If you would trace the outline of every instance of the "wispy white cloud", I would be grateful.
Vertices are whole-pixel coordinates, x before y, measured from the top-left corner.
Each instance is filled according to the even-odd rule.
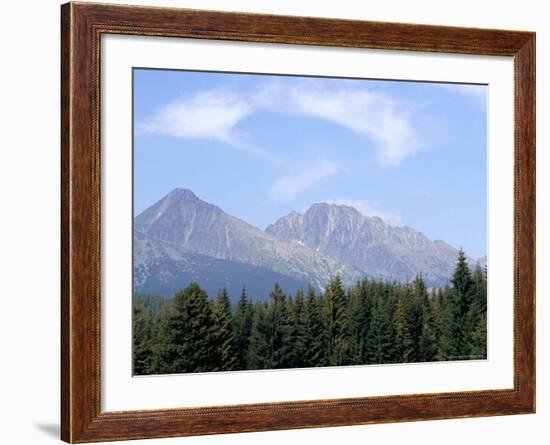
[[[397,165],[420,149],[420,143],[411,119],[404,106],[400,105],[386,95],[361,88],[342,87],[330,90],[325,83],[311,80],[282,85],[276,81],[269,81],[250,91],[222,89],[216,89],[200,92],[194,95],[180,98],[163,106],[141,123],[139,127],[144,133],[155,134],[187,139],[208,139],[220,141],[232,148],[260,158],[285,169],[285,174],[274,182],[268,192],[271,199],[278,201],[291,201],[322,179],[339,174],[342,170],[338,164],[324,160],[312,160],[297,168],[295,163],[274,151],[266,150],[255,145],[239,126],[242,121],[253,114],[260,111],[304,116],[323,120],[346,128],[365,138],[365,147],[374,151],[376,159],[383,165]]]
[[[222,89],[217,89],[198,93],[191,97],[182,97],[157,110],[154,114],[140,124],[140,128],[144,133],[161,135],[187,139],[211,139],[221,141],[238,150],[264,159],[275,164],[286,165],[286,161],[274,154],[260,148],[249,142],[238,133],[236,126],[245,118],[256,110],[255,105],[240,93]]]
[[[365,200],[359,199],[340,198],[336,199],[327,199],[323,201],[329,204],[345,205],[353,207],[365,216],[375,216],[381,218],[384,222],[397,226],[402,224],[402,218],[399,212],[390,211],[382,209],[375,204],[372,204]]]
[[[294,88],[290,93],[289,103],[300,113],[324,119],[347,128],[371,140],[377,152],[377,158],[380,163],[388,165],[396,165],[419,150],[420,146],[419,138],[414,129],[410,117],[404,107],[400,107],[386,95],[362,89],[354,89],[330,90],[323,88]]]
[[[266,152],[254,147],[251,143],[245,144],[238,136],[235,127],[243,120],[255,112],[263,110],[288,114],[297,114],[322,119],[349,129],[367,138],[375,148],[379,162],[388,165],[396,165],[419,150],[420,146],[419,138],[414,128],[411,117],[404,106],[400,105],[386,95],[361,88],[351,88],[329,89],[322,83],[310,80],[306,82],[296,82],[294,86],[283,86],[276,81],[267,82],[256,90],[250,92],[219,90],[213,90],[199,93],[190,98],[183,98],[165,106],[142,124],[142,129],[147,132],[183,138],[208,138],[223,141],[240,150],[266,157]]]
[[[199,93],[189,98],[181,98],[162,107],[148,119],[141,123],[141,127],[144,132],[148,133],[164,135],[180,138],[209,138],[231,143],[235,136],[233,132],[235,126],[253,111],[252,107],[244,101],[240,95],[224,90],[212,90]]]
[[[291,201],[323,179],[337,175],[342,170],[342,166],[338,163],[328,161],[323,159],[306,166],[292,174],[285,175],[277,179],[273,184],[269,190],[269,196],[273,201],[287,202]]]

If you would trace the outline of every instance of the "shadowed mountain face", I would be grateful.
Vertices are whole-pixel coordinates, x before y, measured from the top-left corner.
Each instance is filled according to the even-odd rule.
[[[431,241],[423,234],[409,227],[394,227],[384,223],[380,218],[364,216],[354,208],[349,206],[320,203],[312,205],[304,214],[292,212],[267,228],[266,232],[282,240],[303,244],[317,251],[363,271],[373,277],[391,280],[405,281],[413,279],[417,275],[421,273],[428,285],[442,285],[448,280],[452,273],[458,253],[456,249],[442,241]]]
[[[284,290],[291,291],[309,284],[320,289],[338,272],[345,283],[350,284],[366,275],[352,266],[346,265],[322,253],[292,241],[281,240],[226,213],[218,207],[203,201],[187,189],[176,189],[134,218],[134,287],[137,292],[159,293],[168,296],[180,276],[182,281],[176,288],[187,286],[190,277],[199,283],[212,281],[217,274],[220,278],[211,286],[218,289],[229,286],[229,275],[233,281],[240,281],[238,277],[242,275],[242,281],[233,286],[249,285],[246,280],[247,274],[258,277],[257,282],[266,283],[257,287],[257,292],[264,292],[259,298],[266,298],[275,281],[287,283],[290,288]],[[230,274],[225,269],[240,272]],[[205,267],[206,263],[216,267]],[[167,285],[175,280],[175,284]]]
[[[307,289],[308,283],[295,278],[278,273],[269,269],[234,261],[217,259],[213,257],[184,251],[176,245],[148,237],[142,233],[136,232],[134,239],[134,287],[138,293],[151,295],[172,296],[175,292],[193,281],[198,283],[209,295],[214,296],[223,288],[227,290],[233,303],[237,301],[244,285],[248,295],[255,300],[266,299],[274,283],[278,282],[286,291],[294,293],[299,289]]]

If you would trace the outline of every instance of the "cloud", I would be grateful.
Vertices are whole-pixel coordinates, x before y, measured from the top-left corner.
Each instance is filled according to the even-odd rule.
[[[331,90],[324,88],[313,88],[292,88],[287,103],[299,113],[323,119],[347,128],[373,141],[379,162],[386,165],[397,165],[406,158],[417,152],[420,147],[419,138],[404,107],[400,107],[386,95],[362,89],[351,89]]]
[[[215,139],[230,143],[234,138],[233,128],[245,117],[253,111],[252,107],[244,101],[240,95],[224,90],[211,90],[205,92],[201,92],[190,98],[182,98],[166,105],[141,124],[142,130],[147,133],[165,135],[180,138],[206,138]]]
[[[402,218],[400,212],[389,211],[381,209],[376,205],[372,204],[365,200],[359,199],[340,198],[338,199],[327,199],[323,201],[329,204],[345,205],[353,207],[365,216],[375,216],[381,218],[385,222],[392,225],[397,226],[402,224]]]
[[[298,171],[293,174],[281,177],[275,181],[269,190],[269,196],[271,200],[285,202],[291,201],[301,194],[312,187],[318,182],[324,179],[338,174],[342,169],[340,164],[325,160],[321,160],[312,165],[309,165]]]
[[[249,143],[244,143],[235,128],[241,121],[256,112],[263,111],[287,114],[296,114],[325,120],[337,125],[347,128],[371,141],[376,151],[376,155],[379,162],[386,165],[397,165],[405,159],[418,151],[420,147],[419,139],[405,107],[399,105],[387,95],[360,88],[341,87],[337,89],[328,88],[326,82],[311,80],[305,81],[297,81],[290,85],[276,80],[265,82],[256,89],[248,92],[242,91],[212,90],[199,93],[192,97],[178,100],[165,106],[142,124],[141,128],[148,133],[166,135],[181,138],[207,138],[222,141],[237,149],[266,158],[270,158],[267,151],[260,149]]]
[[[178,99],[161,107],[138,126],[145,133],[188,139],[209,139],[219,141],[232,148],[262,159],[290,173],[277,179],[268,190],[270,198],[276,201],[291,201],[323,179],[339,174],[342,170],[339,164],[325,160],[314,160],[298,164],[272,150],[266,150],[255,145],[239,126],[241,122],[255,113],[265,111],[273,113],[296,115],[323,120],[348,129],[366,139],[365,147],[374,151],[376,158],[381,165],[395,166],[418,151],[420,147],[419,139],[411,119],[404,106],[397,103],[388,95],[342,84],[336,88],[330,88],[329,82],[311,79],[304,81],[297,80],[290,83],[288,79],[283,83],[278,80],[265,81],[252,90],[211,89]]]
[[[187,139],[211,139],[221,141],[238,150],[264,159],[270,162],[284,166],[287,164],[285,160],[248,142],[238,133],[236,126],[245,118],[255,111],[254,105],[241,94],[221,89],[216,89],[198,93],[192,97],[181,98],[162,107],[150,117],[141,123],[140,128],[144,133],[161,135]]]

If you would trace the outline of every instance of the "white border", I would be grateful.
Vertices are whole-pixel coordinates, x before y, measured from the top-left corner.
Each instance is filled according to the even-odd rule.
[[[101,389],[102,411],[206,406],[265,402],[509,388],[513,387],[513,110],[513,67],[511,58],[438,54],[233,42],[109,35],[102,37],[101,85],[102,221]],[[352,77],[483,83],[489,84],[488,222],[489,293],[488,330],[489,359],[485,361],[453,362],[424,364],[342,367],[273,371],[252,371],[131,378],[131,321],[132,119],[131,113],[132,93],[131,70],[134,66],[163,68],[320,75]]]

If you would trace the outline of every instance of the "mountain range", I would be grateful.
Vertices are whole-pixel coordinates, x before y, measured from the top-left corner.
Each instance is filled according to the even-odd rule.
[[[254,300],[266,299],[274,283],[279,282],[285,291],[292,292],[310,285],[321,290],[338,273],[346,285],[365,277],[402,281],[410,280],[421,273],[429,286],[443,285],[452,274],[458,250],[442,241],[431,241],[423,234],[409,227],[393,227],[377,217],[365,216],[351,206],[321,203],[314,204],[303,214],[293,212],[281,218],[264,231],[224,212],[221,208],[200,199],[189,189],[175,189],[134,218],[133,283],[135,292],[167,296],[195,280],[212,296],[225,286],[233,300],[237,299],[243,286]]]
[[[458,253],[457,249],[442,241],[431,241],[424,234],[409,227],[394,227],[385,223],[381,218],[365,216],[352,206],[319,203],[313,205],[303,214],[293,212],[267,227],[266,231],[281,240],[298,242],[315,250],[359,269],[377,278],[403,281],[412,280],[416,275],[421,273],[425,281],[432,285],[441,285],[451,276]]]

